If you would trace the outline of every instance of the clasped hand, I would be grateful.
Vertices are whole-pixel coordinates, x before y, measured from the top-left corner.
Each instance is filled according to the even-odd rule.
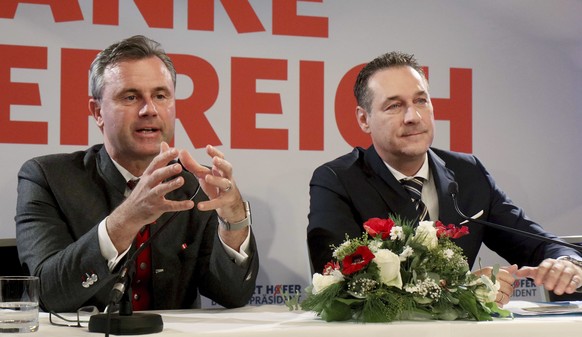
[[[497,281],[501,284],[495,301],[501,306],[508,303],[513,293],[513,286],[516,278],[531,278],[536,286],[542,286],[549,291],[553,291],[556,295],[569,294],[573,293],[580,287],[582,278],[582,269],[569,261],[549,258],[544,260],[539,266],[535,267],[526,266],[518,269],[516,265],[507,266],[499,269],[497,276]],[[475,272],[476,275],[486,275],[490,276],[492,272],[492,268],[488,267]]]
[[[546,259],[537,267],[531,267],[527,266],[521,268],[516,272],[516,276],[531,278],[537,286],[542,286],[549,291],[553,291],[556,295],[569,294],[573,293],[581,286],[582,274],[582,269],[571,262],[566,260],[556,259]]]
[[[506,266],[499,269],[496,275],[496,280],[499,284],[500,287],[497,294],[495,301],[499,306],[503,306],[503,305],[508,303],[513,293],[513,289],[515,280],[514,274],[516,273],[518,269],[517,265],[513,265],[509,266]],[[478,276],[485,275],[491,277],[493,271],[493,267],[487,267],[474,272]]]

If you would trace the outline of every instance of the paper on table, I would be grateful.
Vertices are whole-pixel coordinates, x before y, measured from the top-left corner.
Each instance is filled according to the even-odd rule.
[[[527,316],[553,315],[560,314],[582,314],[582,301],[560,302],[540,302],[518,301],[512,301],[505,305],[504,309],[511,311],[514,315]]]

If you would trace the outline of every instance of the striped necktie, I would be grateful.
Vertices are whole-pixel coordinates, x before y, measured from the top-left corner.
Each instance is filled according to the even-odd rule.
[[[419,177],[415,177],[411,179],[404,179],[400,181],[402,185],[411,197],[412,202],[416,204],[416,208],[418,217],[418,222],[423,221],[429,217],[428,210],[426,206],[421,199],[423,183],[424,183],[424,178]]]

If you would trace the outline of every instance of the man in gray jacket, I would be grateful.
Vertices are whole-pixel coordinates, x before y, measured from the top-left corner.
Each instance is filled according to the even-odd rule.
[[[206,150],[212,161],[211,167],[201,166],[186,151],[168,147],[174,135],[176,72],[172,62],[157,42],[142,36],[134,36],[114,44],[99,53],[91,65],[89,109],[104,137],[104,143],[79,152],[43,156],[26,161],[19,172],[16,220],[16,236],[19,255],[23,267],[28,273],[41,277],[40,301],[43,309],[53,311],[74,311],[84,305],[95,305],[103,311],[109,300],[109,294],[120,267],[136,248],[162,227],[175,212],[180,212],[137,258],[138,263],[131,287],[134,291],[131,299],[135,310],[191,308],[197,305],[199,293],[226,307],[244,306],[253,293],[258,269],[258,257],[254,238],[250,229],[250,207],[243,200],[234,180],[232,167],[221,152],[209,145]]]

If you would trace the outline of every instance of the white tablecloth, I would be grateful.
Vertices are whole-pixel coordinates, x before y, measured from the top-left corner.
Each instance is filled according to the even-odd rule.
[[[336,337],[347,336],[351,337],[372,336],[418,336],[499,337],[511,336],[516,337],[580,336],[582,332],[582,315],[563,315],[528,317],[522,317],[511,319],[499,319],[485,322],[463,321],[428,321],[416,322],[408,321],[388,323],[371,323],[363,324],[352,322],[340,322],[328,323],[316,317],[314,313],[301,311],[290,311],[284,306],[267,305],[256,307],[247,307],[236,309],[221,309],[160,311],[164,322],[163,332],[147,336],[227,336],[246,337],[267,336]],[[102,334],[90,333],[87,328],[59,327],[50,325],[47,314],[41,313],[39,331],[28,335],[35,336],[98,336]]]

